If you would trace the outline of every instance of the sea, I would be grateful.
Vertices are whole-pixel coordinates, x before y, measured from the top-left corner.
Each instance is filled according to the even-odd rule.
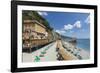
[[[80,48],[81,48],[87,51],[90,51],[90,39],[77,39],[77,47]]]
[[[77,39],[77,43],[76,47],[79,48],[83,49],[89,52],[90,52],[90,39]],[[69,41],[73,39],[71,38],[69,38],[63,37],[61,38],[65,41]]]

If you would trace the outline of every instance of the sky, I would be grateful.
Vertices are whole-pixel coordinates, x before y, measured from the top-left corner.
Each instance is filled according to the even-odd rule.
[[[88,13],[82,13],[68,12],[50,12],[46,11],[42,12],[43,11],[38,11],[38,14],[45,18],[49,23],[51,27],[53,27],[55,32],[57,32],[62,35],[71,37],[82,38],[90,38],[90,14]]]

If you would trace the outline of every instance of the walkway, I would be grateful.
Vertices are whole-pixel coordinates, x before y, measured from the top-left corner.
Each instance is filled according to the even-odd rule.
[[[57,56],[55,55],[57,55],[56,48],[56,44],[58,43],[54,42],[38,50],[31,53],[23,53],[23,62],[37,62],[41,61],[39,62],[48,61],[56,61],[57,60]]]

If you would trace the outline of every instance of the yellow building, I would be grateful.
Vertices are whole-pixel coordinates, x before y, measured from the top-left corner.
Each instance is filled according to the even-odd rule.
[[[42,45],[43,45],[47,43],[48,43],[48,38],[49,36],[48,35],[47,28],[42,24],[35,20],[24,20],[23,23],[23,31],[22,32],[23,36],[22,34],[23,42],[23,48],[31,48],[35,46]],[[49,35],[50,35],[50,34],[49,33]]]
[[[25,32],[29,32],[31,37],[33,34],[34,38],[35,39],[45,39],[48,33],[47,34],[46,27],[44,25],[35,20],[24,20],[23,27],[23,34]],[[28,35],[29,37],[29,34]]]

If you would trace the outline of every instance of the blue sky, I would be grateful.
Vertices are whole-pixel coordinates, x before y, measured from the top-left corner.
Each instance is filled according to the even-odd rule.
[[[38,14],[39,14],[43,17],[49,22],[50,26],[54,28],[54,32],[55,31],[61,34],[62,35],[73,37],[82,38],[90,38],[90,22],[89,13],[82,13],[68,12],[40,12],[39,10]]]

